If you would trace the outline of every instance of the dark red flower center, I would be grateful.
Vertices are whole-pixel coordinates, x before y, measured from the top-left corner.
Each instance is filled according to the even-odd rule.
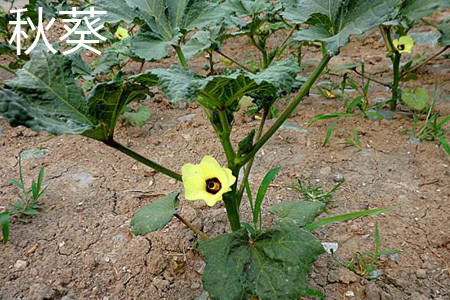
[[[221,183],[218,178],[214,178],[206,180],[206,188],[207,192],[212,194],[214,195],[218,193],[221,189],[222,187]]]

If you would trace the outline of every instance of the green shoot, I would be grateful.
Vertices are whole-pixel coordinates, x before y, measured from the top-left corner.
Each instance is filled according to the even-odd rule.
[[[322,147],[327,147],[325,146],[329,145],[332,135],[337,124],[337,123],[335,120],[329,127],[326,134],[326,137],[323,144],[322,143]]]
[[[378,221],[375,226],[375,231],[374,235],[375,239],[375,250],[372,252],[366,250],[362,252],[356,252],[350,260],[351,261],[346,262],[339,259],[334,256],[336,260],[351,271],[361,276],[367,277],[369,279],[375,279],[379,276],[379,272],[377,272],[382,263],[382,258],[388,255],[392,254],[401,253],[401,250],[388,250],[380,251],[380,236],[379,232]]]
[[[317,202],[318,201],[328,204],[332,203],[332,197],[334,192],[338,189],[345,183],[345,179],[343,179],[338,183],[329,191],[324,191],[321,186],[315,186],[308,180],[307,186],[303,186],[301,179],[298,181],[299,187],[293,187],[293,189],[301,193],[305,201]]]
[[[13,210],[0,213],[0,221],[2,229],[2,240],[5,245],[9,239],[9,219],[14,216],[20,217],[38,214],[38,210],[42,208],[39,204],[39,199],[45,194],[47,187],[42,187],[44,176],[44,166],[40,170],[37,180],[32,180],[30,189],[26,187],[22,167],[22,157],[20,154],[18,159],[19,167],[19,179],[9,179],[8,182],[19,189],[18,196],[18,201],[10,204]]]
[[[345,134],[347,137],[347,139],[340,142],[338,143],[342,144],[355,147],[358,151],[362,151],[362,146],[360,138],[356,130],[357,129],[353,129],[353,135],[351,135],[347,132],[345,132]]]

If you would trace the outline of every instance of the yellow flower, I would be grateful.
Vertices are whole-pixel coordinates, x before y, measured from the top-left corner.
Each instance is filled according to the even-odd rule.
[[[225,167],[221,167],[219,163],[211,156],[205,156],[202,160],[200,164],[196,165],[192,164],[187,164],[182,167],[182,179],[185,190],[185,198],[188,200],[203,200],[210,206],[214,206],[217,202],[222,200],[224,194],[231,191],[231,186],[235,183],[236,179],[232,174],[231,170]]]
[[[128,37],[129,37],[128,30],[124,28],[119,26],[116,31],[115,34],[116,37],[120,40],[122,40]]]
[[[410,36],[403,36],[398,39],[394,40],[393,43],[396,49],[401,53],[411,53],[414,43],[414,41],[412,37]]]

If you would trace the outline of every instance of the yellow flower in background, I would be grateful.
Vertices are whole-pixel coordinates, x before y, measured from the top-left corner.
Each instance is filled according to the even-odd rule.
[[[231,187],[236,181],[236,177],[233,176],[231,170],[225,167],[221,167],[217,160],[211,156],[205,156],[202,160],[200,164],[196,165],[192,164],[187,164],[182,167],[182,179],[185,190],[185,198],[188,200],[200,200],[205,201],[207,205],[214,206],[217,202],[222,200],[224,194],[231,191]]]
[[[410,36],[403,36],[398,39],[394,40],[393,43],[396,49],[401,53],[411,53],[414,43],[414,41],[412,37]]]
[[[129,37],[129,35],[128,30],[124,28],[119,26],[116,31],[115,34],[116,37],[120,40],[122,40],[128,37]]]

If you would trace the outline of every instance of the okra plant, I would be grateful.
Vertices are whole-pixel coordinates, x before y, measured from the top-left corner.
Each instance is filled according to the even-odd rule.
[[[313,263],[325,250],[311,231],[331,223],[383,212],[393,208],[384,208],[316,220],[325,210],[326,203],[322,201],[288,201],[270,209],[278,218],[275,226],[267,227],[263,222],[262,209],[267,188],[280,169],[269,170],[257,190],[249,184],[249,176],[257,153],[270,140],[309,92],[330,61],[351,38],[385,23],[400,4],[401,0],[283,0],[277,3],[267,0],[232,0],[218,1],[196,0],[100,0],[91,4],[108,11],[107,21],[120,41],[104,51],[149,61],[160,60],[175,52],[180,64],[164,69],[151,69],[129,76],[122,71],[120,64],[110,71],[107,81],[94,84],[93,88],[83,89],[79,84],[79,77],[95,70],[86,66],[79,55],[70,57],[41,51],[33,52],[31,59],[0,91],[0,113],[14,126],[22,125],[36,131],[46,131],[55,135],[72,134],[94,139],[184,184],[184,191],[175,191],[136,212],[131,222],[133,233],[141,235],[163,228],[175,217],[201,237],[198,250],[207,261],[202,283],[212,299],[297,299],[301,296],[321,294],[307,287],[307,276]],[[223,149],[227,164],[222,167],[214,157],[207,155],[200,162],[186,161],[181,170],[172,170],[136,152],[117,141],[114,134],[116,125],[129,104],[152,96],[148,89],[157,86],[174,105],[183,102],[196,101],[203,109]],[[208,237],[179,215],[180,194],[185,201],[205,201],[209,206],[224,201],[231,232],[215,237]],[[302,71],[296,61],[288,56],[287,43],[290,38],[303,42],[314,43],[322,48],[322,58],[310,74],[301,73],[308,79],[299,83],[298,76]],[[235,113],[241,109],[241,101],[245,96],[250,97],[262,115],[259,126],[248,133],[247,137],[236,145],[231,142]],[[250,67],[225,54],[226,40],[246,36],[260,55],[252,60],[260,63]],[[202,76],[189,67],[189,59],[205,53],[209,70],[208,76]],[[288,99],[289,103],[270,126],[265,122],[275,103],[281,99]],[[281,30],[287,33],[282,43],[274,47],[269,46],[269,37]],[[214,55],[225,58],[238,68],[215,68]],[[246,198],[252,212],[248,221],[241,213]]]

